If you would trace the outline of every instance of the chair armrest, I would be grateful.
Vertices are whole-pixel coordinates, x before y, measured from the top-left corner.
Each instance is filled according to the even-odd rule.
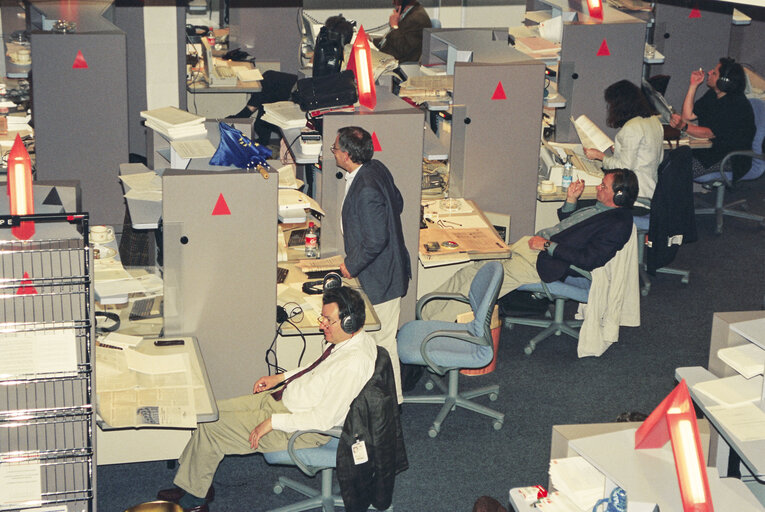
[[[585,278],[592,281],[592,276],[590,272],[584,270],[570,264],[569,270],[573,271]],[[542,280],[541,284],[547,299],[553,302],[554,298],[552,293],[545,282]]]
[[[746,156],[763,160],[765,160],[765,155],[749,150],[746,151],[743,150],[739,151],[733,151],[727,154],[726,155],[721,162],[719,170],[722,181],[726,187],[732,186],[732,183],[727,177],[724,170],[729,159],[735,156]]]
[[[316,433],[339,438],[342,433],[342,426],[337,426],[325,431],[316,429],[296,431],[292,434],[289,440],[287,449],[291,459],[298,468],[306,474],[310,476],[313,476],[324,468],[309,466],[303,463],[297,455],[294,445],[297,439],[304,434],[312,433]]]
[[[463,331],[443,330],[437,330],[427,335],[422,342],[420,348],[421,355],[428,366],[430,368],[439,375],[443,376],[449,369],[442,367],[431,360],[427,353],[427,345],[432,339],[444,336],[478,345],[487,346],[489,345],[484,338],[473,336]]]
[[[422,296],[416,303],[416,319],[422,319],[421,315],[422,309],[429,301],[438,299],[443,300],[457,300],[457,301],[469,304],[469,299],[462,294],[445,292],[432,292]]]

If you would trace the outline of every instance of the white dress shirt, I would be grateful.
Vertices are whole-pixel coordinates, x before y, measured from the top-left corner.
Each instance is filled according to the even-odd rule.
[[[352,402],[373,374],[377,352],[375,341],[363,330],[349,339],[336,345],[325,360],[320,363],[311,371],[297,378],[285,387],[282,398],[283,403],[290,413],[272,415],[272,428],[286,432],[310,429],[326,430],[342,423]],[[285,373],[285,379],[307,367],[311,364]]]

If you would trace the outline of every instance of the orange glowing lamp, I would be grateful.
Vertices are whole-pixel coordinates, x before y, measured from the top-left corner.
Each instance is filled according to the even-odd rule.
[[[371,59],[371,50],[367,36],[362,25],[353,44],[351,57],[347,67],[354,71],[356,79],[359,99],[360,104],[372,110],[376,107],[376,93],[373,70]]]
[[[671,441],[672,448],[684,512],[714,512],[703,453],[694,408],[684,379],[660,404],[649,416],[637,430],[635,436],[635,449],[659,448]]]
[[[603,9],[602,0],[587,0],[587,4],[590,17],[596,18],[602,20],[603,18]]]
[[[34,205],[31,168],[31,159],[18,133],[8,157],[8,187],[7,192],[10,199],[10,215],[34,215]],[[35,232],[34,221],[23,221],[18,225],[12,227],[12,234],[17,238],[23,240],[29,239]]]

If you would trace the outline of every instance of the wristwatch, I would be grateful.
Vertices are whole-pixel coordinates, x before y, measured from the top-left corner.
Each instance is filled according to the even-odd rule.
[[[544,243],[544,249],[546,250],[550,248],[551,242],[548,240],[547,239]]]

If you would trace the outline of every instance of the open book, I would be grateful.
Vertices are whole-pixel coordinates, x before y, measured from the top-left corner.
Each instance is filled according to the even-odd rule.
[[[579,138],[584,148],[594,148],[602,152],[604,152],[615,144],[613,140],[609,137],[585,115],[581,115],[575,119],[571,116],[571,120],[575,128]]]

